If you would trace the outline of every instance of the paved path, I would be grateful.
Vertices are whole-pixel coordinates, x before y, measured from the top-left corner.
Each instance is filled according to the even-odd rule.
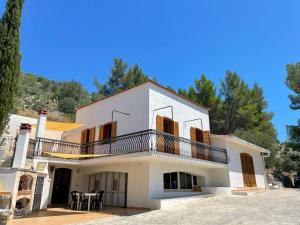
[[[255,225],[260,224],[296,224],[300,225],[300,190],[290,189],[278,190],[269,191],[246,197],[244,196],[232,196],[222,197],[218,196],[204,199],[194,199],[179,206],[171,209],[153,211],[131,216],[126,216],[103,219],[82,223],[77,223],[77,225],[128,225],[134,224],[151,225],[155,225],[162,224],[167,225],[212,224],[216,225],[217,224],[251,224]]]

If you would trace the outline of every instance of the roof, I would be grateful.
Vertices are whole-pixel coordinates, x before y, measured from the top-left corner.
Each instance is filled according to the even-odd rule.
[[[233,142],[245,145],[251,148],[253,148],[261,152],[267,153],[270,154],[271,152],[271,151],[262,147],[256,145],[252,143],[246,141],[242,139],[232,135],[221,135],[211,134],[211,136],[217,138],[221,138],[229,140]]]
[[[204,106],[182,95],[181,95],[174,91],[168,88],[157,82],[150,79],[149,79],[144,82],[130,87],[121,91],[117,92],[113,94],[96,100],[86,104],[84,104],[75,109],[77,110],[85,107],[98,102],[106,99],[116,95],[121,94],[127,91],[132,89],[143,85],[147,83],[151,83],[167,91],[184,99],[196,105],[209,111],[210,111],[210,108]]]
[[[83,124],[77,123],[63,122],[47,121],[46,124],[46,130],[59,131],[67,131],[75,129],[80,127],[84,125]],[[35,127],[38,125],[36,124],[31,125],[34,127]]]

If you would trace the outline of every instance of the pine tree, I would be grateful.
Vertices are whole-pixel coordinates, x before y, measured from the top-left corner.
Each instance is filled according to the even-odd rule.
[[[286,83],[289,88],[296,93],[293,95],[289,95],[289,96],[291,103],[290,107],[294,110],[300,109],[300,62],[296,63],[287,65],[287,72]]]
[[[290,169],[300,169],[300,120],[299,118],[296,125],[291,125],[287,126],[288,137],[288,141],[286,142],[286,146],[291,149],[287,151],[294,153],[288,155],[288,159],[289,163],[288,164]],[[300,108],[300,62],[296,63],[287,65],[287,72],[286,83],[289,88],[294,92],[294,94],[289,96],[291,103],[290,108],[294,110],[299,110]]]
[[[6,8],[0,22],[0,91],[0,132],[0,136],[2,134],[8,122],[9,116],[8,114],[12,112],[14,105],[16,95],[18,91],[18,81],[20,74],[20,64],[21,60],[20,47],[20,34],[19,30],[21,22],[21,16],[24,0],[8,0],[6,4]]]
[[[109,93],[110,94],[112,94],[122,90],[122,81],[124,78],[126,74],[128,66],[126,62],[125,64],[122,59],[117,58],[115,59],[114,60],[114,65],[112,69],[111,70],[111,74],[108,81]]]

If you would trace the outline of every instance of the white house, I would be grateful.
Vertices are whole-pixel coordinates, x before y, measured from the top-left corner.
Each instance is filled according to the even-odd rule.
[[[28,149],[25,170],[30,164],[32,172],[37,174],[35,180],[43,180],[37,200],[31,196],[32,205],[38,202],[40,208],[45,208],[51,204],[67,204],[70,200],[70,191],[96,192],[104,190],[104,205],[151,208],[156,209],[163,207],[166,201],[180,197],[199,195],[204,193],[219,194],[231,194],[233,190],[266,189],[263,157],[268,156],[269,151],[233,136],[210,134],[209,109],[194,102],[152,81],[148,81],[141,84],[92,103],[77,108],[75,128],[56,131],[60,134],[59,140],[45,138],[47,131],[46,112],[42,111],[37,128],[37,139],[30,141]],[[25,156],[16,152],[14,161]],[[11,207],[17,207],[15,203]]]

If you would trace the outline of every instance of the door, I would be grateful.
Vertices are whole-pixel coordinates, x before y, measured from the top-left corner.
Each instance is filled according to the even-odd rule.
[[[128,175],[127,173],[117,172],[101,172],[101,173],[90,175],[89,180],[89,189],[88,187],[89,192],[93,192],[104,191],[103,202],[103,204],[108,206],[127,207],[127,191]]]
[[[252,156],[246,153],[242,153],[240,154],[242,170],[243,175],[244,187],[256,187],[255,171],[254,168],[253,160]]]
[[[68,202],[69,193],[71,174],[71,170],[66,168],[59,168],[55,170],[55,174],[53,186],[52,197],[51,203],[54,204],[67,204]]]

